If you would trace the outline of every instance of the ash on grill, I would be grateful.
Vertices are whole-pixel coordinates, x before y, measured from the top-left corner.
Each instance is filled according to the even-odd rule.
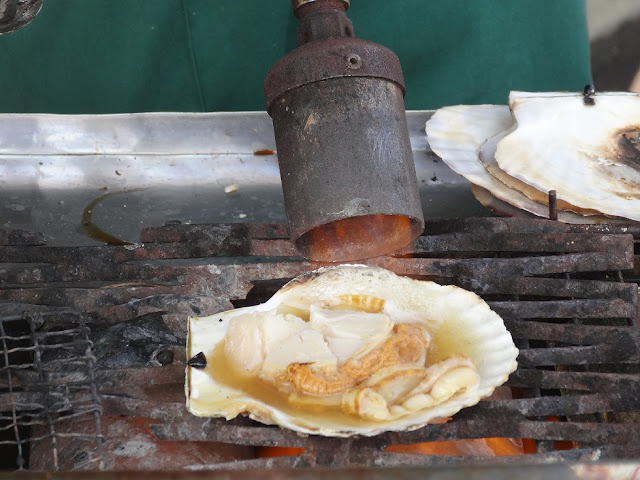
[[[303,436],[242,418],[231,421],[197,418],[186,413],[183,390],[185,361],[184,345],[187,315],[209,315],[229,308],[260,303],[291,278],[317,266],[294,256],[284,225],[171,225],[143,230],[140,245],[117,247],[46,247],[41,236],[20,232],[0,232],[0,268],[3,272],[0,288],[0,318],[3,360],[0,388],[2,444],[14,448],[18,463],[4,468],[65,469],[104,469],[221,469],[323,466],[398,466],[487,461],[536,463],[640,458],[640,371],[640,334],[636,323],[640,265],[632,234],[640,237],[639,227],[573,226],[550,221],[494,218],[429,222],[423,235],[406,251],[368,261],[401,274],[462,286],[481,295],[504,319],[520,349],[519,366],[507,383],[517,398],[487,400],[460,412],[447,424],[431,425],[413,432],[390,433],[371,438],[332,439]],[[387,445],[487,437],[528,438],[536,439],[538,453],[521,457],[483,458],[400,454],[383,451]],[[254,446],[288,446],[306,449],[300,456],[254,459]],[[571,450],[555,451],[552,443],[559,440],[574,442]],[[42,440],[50,441],[47,449],[41,448]]]

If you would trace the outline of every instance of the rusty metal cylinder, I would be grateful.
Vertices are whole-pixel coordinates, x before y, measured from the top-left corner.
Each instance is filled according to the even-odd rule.
[[[317,0],[305,3],[295,11],[301,22],[298,32],[300,46],[275,64],[264,81],[267,109],[273,121],[277,150],[290,235],[298,251],[305,257],[320,261],[356,260],[385,254],[407,245],[421,234],[424,224],[404,106],[404,85],[399,59],[388,48],[353,37],[353,28],[345,13],[347,4],[341,0]]]
[[[292,7],[295,13],[297,14],[297,10],[304,5],[315,2],[320,2],[324,0],[292,0],[291,3],[292,3]],[[345,10],[349,7],[350,3],[350,0],[339,0],[344,3],[345,9]]]

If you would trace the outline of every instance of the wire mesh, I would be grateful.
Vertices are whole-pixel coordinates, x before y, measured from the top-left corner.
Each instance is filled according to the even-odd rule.
[[[379,465],[406,466],[484,462],[482,457],[461,458],[447,455],[413,455],[385,451],[386,446],[483,437],[526,438],[535,454],[503,461],[534,463],[640,458],[640,444],[637,439],[639,399],[637,309],[639,243],[633,252],[628,234],[579,231],[560,223],[511,219],[477,219],[435,222],[413,247],[412,256],[384,257],[371,262],[401,274],[460,286],[479,293],[504,320],[521,350],[520,366],[507,382],[514,397],[490,399],[460,412],[451,422],[414,431],[343,440],[299,436],[290,431],[254,423],[245,418],[230,421],[189,416],[184,406],[184,321],[187,316],[262,303],[291,278],[313,268],[288,251],[284,226],[169,225],[143,232],[145,245],[130,247],[47,248],[26,246],[5,250],[0,261],[8,279],[0,288],[0,318],[4,322],[0,347],[0,407],[0,439],[13,449],[8,456],[0,449],[0,459],[11,457],[11,467],[35,470],[97,469],[103,461],[105,470],[272,468]],[[275,445],[306,448],[305,455],[278,458],[254,459],[253,447]],[[103,416],[96,387],[102,388]],[[555,450],[560,443],[567,443],[570,450]],[[161,362],[157,352],[172,353]]]
[[[38,469],[59,470],[59,456],[61,447],[83,452],[76,463],[79,467],[100,465],[103,439],[101,429],[101,403],[95,378],[95,362],[88,327],[83,318],[74,318],[64,327],[48,328],[42,318],[25,315],[21,317],[0,317],[0,455],[2,468],[23,470],[34,466]]]

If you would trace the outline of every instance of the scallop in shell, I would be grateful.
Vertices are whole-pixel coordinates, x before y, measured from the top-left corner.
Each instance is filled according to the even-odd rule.
[[[382,432],[416,429],[432,421],[449,416],[491,394],[516,368],[517,350],[501,318],[478,296],[461,288],[401,277],[381,268],[353,265],[342,265],[322,269],[302,275],[288,283],[264,304],[233,310],[207,317],[190,317],[187,345],[188,358],[199,357],[198,368],[188,367],[186,383],[187,407],[194,415],[231,418],[243,413],[263,423],[274,424],[303,433],[329,436],[374,435]]]

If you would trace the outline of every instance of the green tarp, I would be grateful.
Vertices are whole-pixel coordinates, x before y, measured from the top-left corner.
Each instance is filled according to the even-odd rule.
[[[32,23],[18,31],[0,37],[0,112],[105,113],[152,111],[233,111],[264,110],[263,80],[272,63],[296,46],[296,24],[289,0],[44,0],[43,9]],[[407,109],[432,109],[449,104],[506,103],[509,90],[581,90],[591,79],[584,1],[578,0],[353,0],[348,14],[354,23],[356,36],[390,47],[401,59],[407,87],[406,104]]]

